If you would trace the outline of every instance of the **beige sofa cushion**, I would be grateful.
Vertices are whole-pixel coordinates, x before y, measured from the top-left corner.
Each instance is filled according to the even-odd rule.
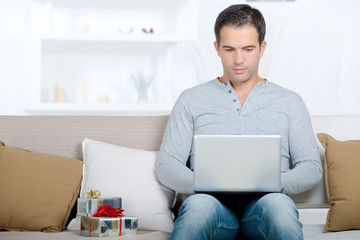
[[[330,232],[354,229],[360,229],[360,141],[339,141],[326,134],[321,133],[317,134],[318,138],[325,150],[325,159],[324,163],[325,175],[325,180],[327,195],[331,205],[329,210],[325,227],[325,232]]]
[[[79,192],[82,175],[82,161],[63,157],[31,152],[26,150],[4,146],[4,144],[0,144],[0,191],[1,195],[0,200],[0,228],[11,230],[44,231],[45,232],[58,232],[64,229],[71,210],[75,202]]]

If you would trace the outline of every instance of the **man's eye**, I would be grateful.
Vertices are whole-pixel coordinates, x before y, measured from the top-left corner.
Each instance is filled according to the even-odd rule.
[[[249,48],[245,49],[246,52],[250,52],[253,51],[253,48]]]
[[[231,49],[227,49],[224,51],[230,52],[233,50]]]

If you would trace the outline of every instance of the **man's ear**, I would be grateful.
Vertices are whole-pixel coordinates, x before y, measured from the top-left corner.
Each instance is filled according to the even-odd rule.
[[[214,44],[215,48],[217,52],[218,56],[220,56],[220,49],[217,41],[215,41]]]
[[[265,40],[264,40],[261,45],[260,48],[260,57],[262,57],[264,53],[267,43]]]

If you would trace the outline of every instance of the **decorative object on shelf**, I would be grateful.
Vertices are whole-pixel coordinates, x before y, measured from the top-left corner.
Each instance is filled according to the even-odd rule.
[[[41,101],[42,103],[49,102],[49,93],[47,88],[43,87],[41,89]]]
[[[140,101],[144,101],[148,100],[148,94],[147,96],[148,89],[154,78],[153,76],[145,76],[144,72],[140,70],[139,70],[135,73],[131,73],[130,78],[133,82],[136,88],[138,96],[138,100]]]
[[[109,98],[107,94],[101,94],[99,97],[99,102],[102,103],[108,103],[109,102]]]
[[[151,27],[148,31],[146,28],[142,28],[142,32],[147,33],[152,33],[150,34],[154,33],[153,27],[152,29]]]
[[[118,29],[120,33],[125,34],[131,34],[133,31],[134,30],[133,27],[129,27],[131,28],[120,28]]]
[[[90,28],[89,24],[85,23],[84,23],[82,24],[81,24],[80,28],[80,32],[86,32],[84,33],[89,32]]]
[[[63,83],[59,83],[59,82],[55,84],[55,102],[65,102],[66,98],[66,95],[64,85]]]
[[[247,2],[295,2],[295,0],[247,0]]]
[[[85,83],[83,82],[77,82],[76,85],[76,103],[84,103],[86,100],[86,90]]]

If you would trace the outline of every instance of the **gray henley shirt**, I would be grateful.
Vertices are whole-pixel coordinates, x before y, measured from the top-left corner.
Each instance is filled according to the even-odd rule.
[[[286,194],[296,194],[313,188],[320,181],[322,173],[322,167],[319,153],[309,114],[303,100],[299,95],[272,82],[259,83],[251,90],[242,107],[236,94],[229,81],[223,83],[216,79],[186,90],[180,95],[173,108],[164,134],[157,162],[157,170],[159,182],[179,193],[194,194],[193,153],[193,135],[198,134],[219,134],[223,135],[230,134],[278,134],[282,136],[281,157],[281,174],[282,192]],[[190,160],[190,169],[186,166]]]

